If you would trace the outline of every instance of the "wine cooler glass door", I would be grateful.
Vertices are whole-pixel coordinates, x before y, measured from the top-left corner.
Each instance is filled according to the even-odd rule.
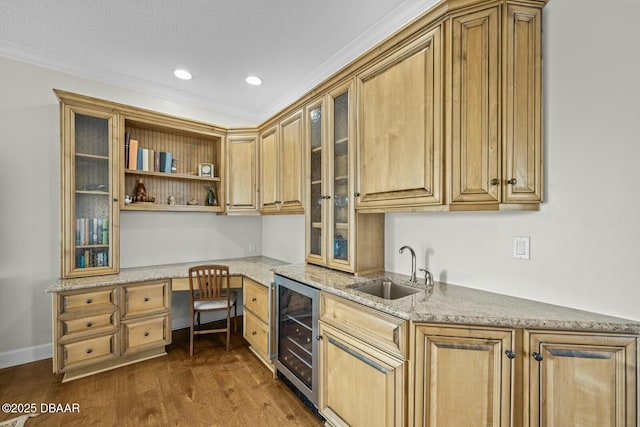
[[[316,364],[317,344],[316,340],[317,330],[317,299],[318,291],[313,288],[294,282],[297,286],[302,286],[302,289],[295,290],[290,287],[291,281],[284,279],[288,282],[286,286],[279,284],[278,288],[278,362],[283,372],[289,371],[288,378],[310,399],[315,403],[314,395],[316,395]],[[307,291],[312,291],[309,296]]]

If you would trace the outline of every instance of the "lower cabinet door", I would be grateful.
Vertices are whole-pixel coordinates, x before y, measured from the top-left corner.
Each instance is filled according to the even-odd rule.
[[[477,327],[445,327],[416,324],[415,329],[415,346],[412,353],[415,361],[415,382],[413,386],[414,399],[413,404],[414,426],[424,426],[439,427],[445,426],[460,427],[475,426],[492,427],[506,427],[511,425],[511,413],[513,368],[511,358],[516,356],[512,348],[515,331],[508,329],[498,329]]]
[[[100,336],[62,345],[63,361],[63,370],[67,370],[82,366],[100,362],[110,359],[115,359],[117,356],[117,344],[116,340],[117,334],[111,334]]]
[[[265,361],[269,361],[269,348],[268,344],[269,336],[269,328],[267,324],[251,312],[245,309],[244,312],[244,337],[254,349]]]
[[[382,426],[403,426],[405,419],[404,385],[405,381],[405,362],[389,355],[347,334],[320,321],[319,364],[320,362],[319,407],[320,411],[330,424],[337,426],[365,426],[369,427]]]
[[[124,322],[122,324],[123,346],[123,354],[126,355],[133,352],[149,349],[160,346],[161,347],[170,344],[170,337],[171,331],[168,314],[156,318]]]
[[[529,380],[528,401],[529,418],[525,421],[525,426],[569,426],[624,427],[640,425],[637,412],[638,398],[638,337],[621,335],[599,335],[591,333],[579,333],[544,331],[534,331],[524,337],[528,355],[527,360]]]

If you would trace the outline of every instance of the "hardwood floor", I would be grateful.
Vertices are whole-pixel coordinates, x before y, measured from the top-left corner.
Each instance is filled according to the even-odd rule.
[[[281,381],[272,378],[272,373],[249,351],[247,342],[242,338],[239,324],[239,333],[232,333],[231,351],[226,353],[223,333],[196,337],[195,354],[190,359],[188,345],[188,329],[174,331],[172,344],[167,347],[168,355],[62,384],[62,375],[53,375],[51,358],[0,370],[0,403],[35,403],[40,413],[42,403],[79,404],[79,413],[44,413],[27,421],[26,426],[185,426],[322,426],[321,422]],[[7,414],[3,412],[0,416],[0,422],[22,414]]]

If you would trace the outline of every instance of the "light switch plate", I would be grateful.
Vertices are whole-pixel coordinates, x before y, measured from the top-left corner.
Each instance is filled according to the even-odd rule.
[[[516,259],[530,260],[530,236],[513,236],[513,258]]]

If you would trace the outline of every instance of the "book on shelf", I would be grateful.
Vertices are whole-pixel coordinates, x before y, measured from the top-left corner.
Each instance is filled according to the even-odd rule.
[[[147,164],[148,162],[148,171],[154,171],[154,155],[155,151],[152,149],[148,149]]]
[[[171,167],[171,173],[177,173],[177,160],[176,158],[172,158]]]
[[[129,158],[130,152],[129,154],[130,148],[130,134],[127,132],[125,132],[124,137],[124,164],[125,168],[129,168]]]
[[[93,218],[76,218],[75,241],[76,245],[80,246],[93,245],[109,245],[109,221],[108,217],[95,217]]]
[[[170,152],[160,152],[160,172],[171,173],[172,157],[172,153]]]
[[[154,171],[156,172],[160,172],[160,152],[158,151],[154,151]]]
[[[149,150],[146,148],[141,148],[141,157],[142,165],[141,170],[145,171],[149,171],[149,157],[148,159],[149,154]]]
[[[137,168],[137,162],[138,156],[137,158],[138,148],[138,140],[134,139],[130,139],[129,144],[129,161],[128,168],[132,170],[136,170]]]
[[[142,147],[138,147],[137,154],[137,166],[136,170],[143,170],[143,149]]]

